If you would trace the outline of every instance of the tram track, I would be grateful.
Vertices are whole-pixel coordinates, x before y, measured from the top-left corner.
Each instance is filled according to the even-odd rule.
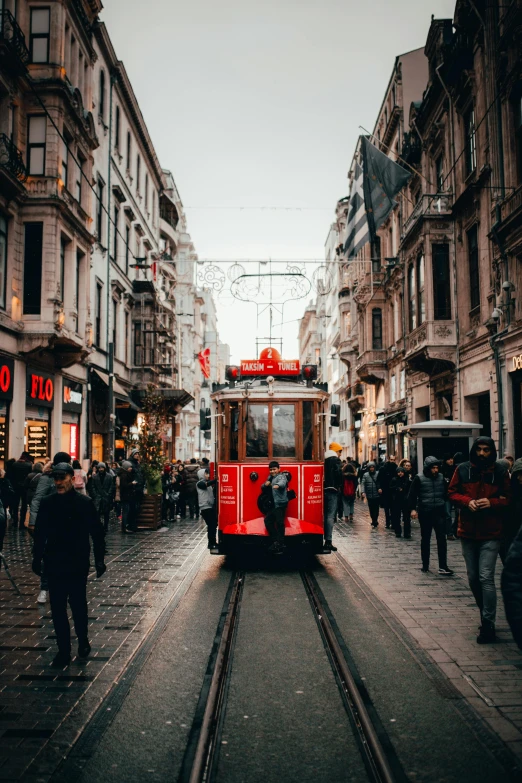
[[[311,571],[304,570],[299,573],[334,675],[370,781],[374,783],[405,783],[407,779],[389,738],[380,721],[337,626],[324,595]],[[221,739],[227,706],[227,695],[232,674],[234,648],[237,637],[241,603],[247,574],[237,570],[232,576],[222,611],[179,776],[178,783],[213,783],[217,778]]]

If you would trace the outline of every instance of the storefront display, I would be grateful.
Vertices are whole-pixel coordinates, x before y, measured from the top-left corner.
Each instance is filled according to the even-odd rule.
[[[64,378],[63,385],[62,418],[61,446],[62,450],[70,454],[73,459],[80,459],[80,445],[79,441],[80,431],[80,420],[83,404],[83,385],[77,382],[68,380]]]
[[[27,367],[26,374],[26,413],[25,436],[25,449],[35,460],[44,461],[50,456],[50,427],[52,411],[54,404],[54,375],[34,367]]]
[[[514,452],[517,456],[522,453],[522,355],[511,358],[513,359],[508,364],[512,386],[513,414],[513,420],[514,426],[513,430],[514,440]]]
[[[13,396],[14,370],[14,360],[0,355],[0,467],[4,467],[5,462],[8,457],[9,414],[10,406]]]
[[[37,461],[44,462],[49,455],[49,422],[42,420],[26,420],[25,450]]]

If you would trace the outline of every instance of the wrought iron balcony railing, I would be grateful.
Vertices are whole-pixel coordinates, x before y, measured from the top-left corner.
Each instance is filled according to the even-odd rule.
[[[0,41],[6,44],[12,52],[16,54],[21,64],[25,65],[29,62],[30,54],[26,43],[24,34],[18,23],[11,12],[6,9],[0,10]]]
[[[6,134],[0,134],[0,166],[7,170],[21,182],[25,182],[27,178],[27,171],[23,159],[22,154],[9,138]]]

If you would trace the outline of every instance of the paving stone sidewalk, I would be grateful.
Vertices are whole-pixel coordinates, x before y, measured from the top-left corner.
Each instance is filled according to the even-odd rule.
[[[112,520],[107,539],[107,571],[100,581],[90,575],[88,589],[91,656],[82,664],[75,660],[62,672],[49,667],[56,651],[49,604],[39,605],[36,601],[40,580],[31,572],[31,540],[28,533],[9,529],[4,544],[4,552],[10,571],[23,596],[17,596],[2,567],[0,571],[0,781],[47,781],[90,717],[153,626],[155,621],[192,570],[205,550],[206,530],[203,523],[188,520],[175,523],[168,529],[138,532],[134,535],[122,535],[117,522]],[[75,639],[73,631],[73,654],[75,650]]]
[[[480,620],[479,613],[468,585],[460,541],[448,541],[448,562],[455,575],[451,577],[439,577],[435,536],[432,541],[431,573],[421,573],[420,544],[420,529],[417,521],[412,523],[412,540],[397,539],[393,531],[386,530],[383,510],[378,529],[372,530],[366,505],[357,500],[353,524],[337,523],[334,532],[334,539],[342,556],[357,576],[387,608],[438,666],[522,763],[522,653],[513,640],[505,616],[500,589],[501,560],[497,565],[496,579],[498,590],[497,628],[498,644],[478,645],[476,641]]]

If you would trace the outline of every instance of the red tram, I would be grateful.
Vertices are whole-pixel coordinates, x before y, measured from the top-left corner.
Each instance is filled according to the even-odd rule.
[[[313,365],[300,366],[299,361],[283,361],[275,349],[266,348],[258,360],[242,361],[240,366],[227,366],[226,375],[228,382],[212,393],[212,426],[216,451],[219,553],[227,553],[248,544],[266,545],[269,541],[263,515],[258,506],[262,486],[269,474],[268,463],[277,459],[282,470],[291,474],[288,489],[295,491],[295,497],[288,504],[285,522],[285,541],[287,545],[304,544],[317,553],[323,550],[323,457],[325,445],[325,423],[328,395],[323,386],[314,383],[318,369]]]

